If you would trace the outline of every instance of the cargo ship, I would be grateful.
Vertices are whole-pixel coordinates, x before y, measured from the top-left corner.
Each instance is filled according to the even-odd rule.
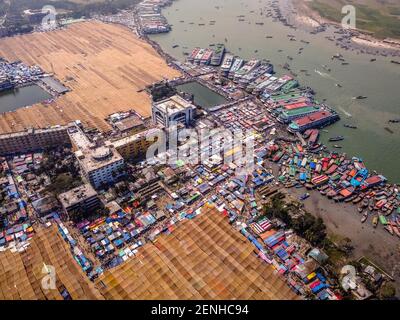
[[[7,80],[0,82],[0,92],[6,91],[14,89],[15,86],[14,85],[11,81]]]
[[[228,79],[233,79],[235,74],[243,65],[244,64],[244,60],[240,58],[236,58],[232,65],[232,66],[229,71],[228,77],[230,78]]]
[[[289,125],[287,129],[290,133],[303,132],[308,129],[315,128],[321,128],[331,124],[339,120],[340,118],[336,112],[326,110],[322,110],[312,114],[295,120]]]
[[[210,64],[213,66],[220,66],[222,62],[225,52],[225,46],[222,44],[218,44],[215,49],[212,56]]]

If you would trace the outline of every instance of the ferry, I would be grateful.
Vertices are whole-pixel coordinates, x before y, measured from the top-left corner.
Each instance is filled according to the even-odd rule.
[[[269,74],[273,71],[273,66],[269,64],[265,64],[267,65],[262,65],[242,77],[239,81],[239,87],[244,88],[245,88],[252,82],[261,76],[266,73]]]
[[[315,128],[319,128],[334,123],[340,119],[339,115],[335,111],[321,110],[317,112],[295,120],[289,125],[287,129],[290,133],[303,132],[308,129]]]
[[[188,62],[193,63],[200,50],[199,46],[198,48],[197,46],[188,57],[188,59],[187,57]]]
[[[236,58],[232,65],[232,66],[229,71],[228,77],[230,78],[228,79],[233,79],[235,74],[243,65],[244,64],[244,60],[240,58]]]
[[[294,120],[300,118],[310,115],[319,111],[321,109],[317,106],[309,106],[307,107],[284,111],[279,115],[277,119],[280,123],[284,124],[288,124]]]
[[[223,76],[228,76],[230,70],[235,60],[234,56],[232,54],[226,53],[220,69]]]
[[[249,73],[254,70],[254,69],[260,65],[260,60],[253,59],[253,60],[248,61],[244,66],[235,72],[234,78],[234,82],[237,83],[238,83],[243,76]]]
[[[205,51],[202,57],[201,58],[199,63],[202,65],[209,65],[212,57],[213,55],[213,50],[209,49],[205,49]]]
[[[259,89],[259,85],[266,82],[272,76],[273,75],[269,73],[265,73],[249,84],[246,89],[247,92],[257,94],[261,92],[261,91],[263,88],[260,90],[256,90],[257,87]]]
[[[215,49],[212,56],[210,64],[213,66],[220,66],[225,53],[225,46],[222,44],[218,44]]]
[[[194,63],[199,64],[200,64],[201,58],[202,60],[204,53],[205,55],[205,49],[199,49],[199,50],[195,57],[194,58]]]

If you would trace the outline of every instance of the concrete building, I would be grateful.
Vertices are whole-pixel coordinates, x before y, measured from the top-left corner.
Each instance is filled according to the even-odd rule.
[[[103,144],[94,143],[93,144],[79,127],[76,126],[68,131],[71,139],[72,144],[76,150],[75,155],[78,161],[82,171],[82,175],[86,178],[87,181],[91,183],[94,188],[98,188],[105,184],[113,183],[115,181],[123,174],[121,169],[124,167],[124,160],[120,154],[112,145],[107,142]]]
[[[107,184],[112,183],[118,179],[123,174],[121,169],[124,167],[124,161],[121,155],[114,148],[105,146],[97,146],[92,148],[79,150],[75,152],[75,154],[81,167],[83,176],[91,183],[93,187],[97,189],[103,184]]]
[[[190,102],[184,99],[180,95],[175,95],[167,99],[157,102],[153,103],[152,108],[152,117],[154,122],[168,128],[174,123],[179,123],[187,127],[193,121],[195,109],[196,107]]]
[[[161,129],[153,128],[148,130],[140,132],[136,134],[112,141],[107,141],[106,145],[114,147],[120,154],[124,159],[128,159],[133,160],[131,159],[139,158],[145,156],[148,149],[151,145],[158,140],[152,141],[150,137],[155,137],[160,131]]]
[[[117,130],[122,134],[134,134],[139,132],[145,130],[145,126],[144,122],[139,116],[135,115],[132,115],[128,117],[114,123],[113,122],[113,127]]]
[[[18,153],[23,153],[65,145],[69,145],[71,142],[68,133],[68,126],[55,126],[45,129],[29,129],[25,131],[18,132],[0,135],[0,155],[4,155]]]
[[[84,184],[84,185],[77,187],[59,195],[59,201],[60,201],[64,211],[69,215],[73,215],[78,212],[82,212],[84,213],[88,212],[93,211],[101,207],[101,202],[96,191],[88,184]]]

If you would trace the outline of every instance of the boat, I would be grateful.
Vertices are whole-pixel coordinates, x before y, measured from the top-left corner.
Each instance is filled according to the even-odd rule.
[[[400,119],[392,119],[387,122],[391,123],[400,123]]]
[[[15,87],[13,83],[10,82],[12,81],[7,80],[3,80],[5,81],[0,82],[0,92],[6,91],[14,89],[14,87]]]
[[[171,47],[173,48],[178,48],[179,46],[180,45],[176,44]]]
[[[342,85],[338,83],[335,84],[335,85],[340,88],[342,88]]]
[[[395,64],[399,64],[400,66],[400,62],[395,60],[391,60],[391,63]]]
[[[225,53],[225,46],[222,44],[218,44],[214,50],[211,60],[210,65],[215,66],[220,66]]]
[[[335,136],[337,137],[333,137],[328,140],[331,142],[335,142],[344,140],[344,137],[342,136]]]
[[[378,59],[375,58],[373,58],[369,60],[371,61],[369,62],[374,62]]]
[[[336,144],[332,146],[335,148],[340,149],[343,147],[341,146]]]
[[[378,217],[376,216],[374,216],[372,222],[374,228],[376,228],[378,224]]]
[[[365,212],[364,213],[361,219],[361,223],[365,223],[367,221],[368,217],[368,212],[367,211]]]
[[[360,95],[352,98],[354,99],[352,100],[358,100],[367,99],[368,97]]]
[[[392,235],[394,235],[394,231],[391,225],[389,224],[385,226],[384,229],[390,233]]]
[[[389,129],[391,128],[385,127],[384,129],[388,132],[392,134],[394,133],[393,130]]]
[[[353,129],[357,129],[357,126],[349,124],[344,124],[344,127]]]

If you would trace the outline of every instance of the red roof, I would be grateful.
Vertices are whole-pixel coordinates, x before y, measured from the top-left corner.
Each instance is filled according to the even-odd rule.
[[[306,107],[310,107],[313,106],[306,101],[301,101],[303,102],[298,102],[285,105],[284,104],[284,109],[288,110],[292,110]]]
[[[320,111],[310,115],[300,118],[294,121],[299,127],[301,127],[310,123],[332,116],[332,114],[328,111]]]

